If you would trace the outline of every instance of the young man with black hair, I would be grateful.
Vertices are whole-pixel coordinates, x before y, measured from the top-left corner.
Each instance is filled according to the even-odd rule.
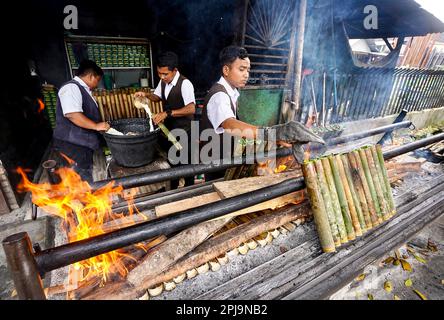
[[[238,89],[246,86],[249,77],[250,67],[250,61],[246,49],[238,46],[228,46],[221,51],[219,57],[222,75],[218,82],[211,87],[204,101],[200,126],[201,132],[207,129],[214,129],[215,133],[219,134],[220,152],[220,158],[227,158],[232,156],[232,150],[227,150],[223,149],[224,135],[243,137],[250,139],[254,139],[263,140],[268,138],[271,129],[278,144],[285,147],[292,147],[294,156],[299,162],[303,162],[303,153],[302,144],[310,142],[324,143],[322,139],[315,135],[301,124],[294,121],[279,125],[263,128],[240,121],[237,116],[238,99],[240,94]],[[206,174],[206,181],[223,177],[224,171]],[[204,145],[209,142],[203,142],[202,145]],[[232,140],[229,136],[228,140]]]
[[[92,92],[98,85],[103,75],[102,69],[94,62],[90,60],[85,60],[80,63],[77,75],[74,79],[62,85],[58,93],[56,112],[56,126],[53,135],[53,150],[59,153],[62,153],[74,161],[73,167],[85,181],[92,182],[93,152],[100,147],[99,131],[107,131],[111,126],[107,123],[101,121],[97,103],[93,97]],[[63,167],[63,162],[58,164]]]
[[[155,124],[163,122],[170,131],[174,129],[182,129],[187,132],[188,142],[188,148],[184,151],[188,152],[188,161],[190,164],[191,158],[191,122],[194,118],[195,108],[195,101],[194,88],[190,80],[179,73],[178,66],[178,58],[176,54],[172,52],[165,52],[159,56],[157,66],[157,71],[160,81],[153,94],[144,92],[136,92],[134,96],[139,97],[144,96],[155,102],[162,101],[164,111],[155,115],[153,119]],[[172,145],[165,138],[161,142],[162,147],[167,152]],[[185,186],[194,185],[194,177],[185,178]],[[174,190],[178,185],[178,180],[173,180],[170,185]]]

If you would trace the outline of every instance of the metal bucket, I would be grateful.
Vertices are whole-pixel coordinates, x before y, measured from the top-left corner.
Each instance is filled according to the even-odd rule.
[[[132,118],[128,119],[122,119],[110,121],[110,126],[115,129],[121,132],[125,135],[115,135],[103,133],[104,138],[117,164],[124,167],[139,167],[150,163],[155,160],[157,152],[157,145],[160,129],[156,128],[153,132],[149,132],[149,124],[147,119],[137,118]],[[130,132],[137,133],[137,135],[126,135],[129,131]]]

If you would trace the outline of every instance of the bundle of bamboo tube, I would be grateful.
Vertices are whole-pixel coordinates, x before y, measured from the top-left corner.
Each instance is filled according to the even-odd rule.
[[[103,89],[95,90],[93,94],[97,102],[101,116],[102,121],[106,121],[129,118],[146,118],[147,116],[145,111],[134,107],[134,92],[139,91],[150,92],[151,89],[147,88],[121,88],[123,89],[105,90]],[[150,101],[150,109],[154,115],[155,114],[163,111],[162,102],[154,102]]]
[[[393,197],[380,145],[363,147],[345,154],[330,155],[326,157],[306,161],[302,167],[309,197],[323,252],[333,252],[343,244],[362,235],[381,223],[391,218],[395,213]]]

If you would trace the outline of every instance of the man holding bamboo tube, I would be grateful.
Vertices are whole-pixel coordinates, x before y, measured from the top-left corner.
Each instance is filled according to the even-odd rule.
[[[188,163],[191,163],[191,121],[193,120],[195,111],[195,101],[194,88],[192,82],[178,72],[178,58],[176,54],[172,52],[165,52],[158,57],[157,70],[160,81],[154,92],[150,93],[140,91],[134,94],[135,97],[146,97],[152,101],[157,102],[162,101],[164,111],[154,115],[153,120],[155,124],[164,123],[169,130],[180,129],[185,130],[187,134],[188,140],[187,147],[183,149],[187,153]],[[162,138],[160,142],[161,148],[168,153],[168,151],[172,145],[166,138]],[[194,185],[194,177],[189,177],[185,179],[185,186]],[[174,189],[178,187],[178,179],[171,181],[171,188]]]
[[[302,164],[304,156],[304,151],[302,145],[310,142],[325,143],[323,140],[301,124],[294,121],[270,127],[259,127],[239,120],[237,116],[237,104],[240,94],[238,89],[245,87],[248,81],[250,69],[250,61],[246,49],[238,46],[228,46],[221,51],[219,55],[221,74],[219,81],[212,86],[205,99],[200,123],[201,137],[204,130],[213,130],[216,135],[214,135],[206,141],[201,141],[201,147],[216,152],[222,158],[230,158],[233,153],[234,138],[231,143],[231,149],[224,146],[224,141],[228,141],[235,137],[243,137],[248,139],[265,140],[269,141],[272,140],[278,144],[285,147],[292,147],[295,158]],[[206,181],[217,179],[224,176],[224,171],[206,174]],[[215,153],[212,153],[209,158],[213,157]],[[206,147],[211,143],[211,148]]]
[[[93,160],[93,152],[100,147],[99,131],[107,131],[111,126],[106,122],[100,122],[101,119],[97,103],[92,95],[92,90],[96,88],[101,80],[103,75],[103,70],[94,62],[90,60],[84,60],[80,64],[76,77],[62,86],[58,93],[56,112],[56,125],[53,135],[53,150],[58,154],[62,153],[74,161],[73,168],[85,181],[92,182]],[[58,159],[59,166],[71,165],[63,156]]]

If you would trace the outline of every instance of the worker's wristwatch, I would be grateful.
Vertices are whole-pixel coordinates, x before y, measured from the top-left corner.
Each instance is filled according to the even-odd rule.
[[[171,117],[172,115],[172,110],[168,110],[166,111],[167,117]]]

